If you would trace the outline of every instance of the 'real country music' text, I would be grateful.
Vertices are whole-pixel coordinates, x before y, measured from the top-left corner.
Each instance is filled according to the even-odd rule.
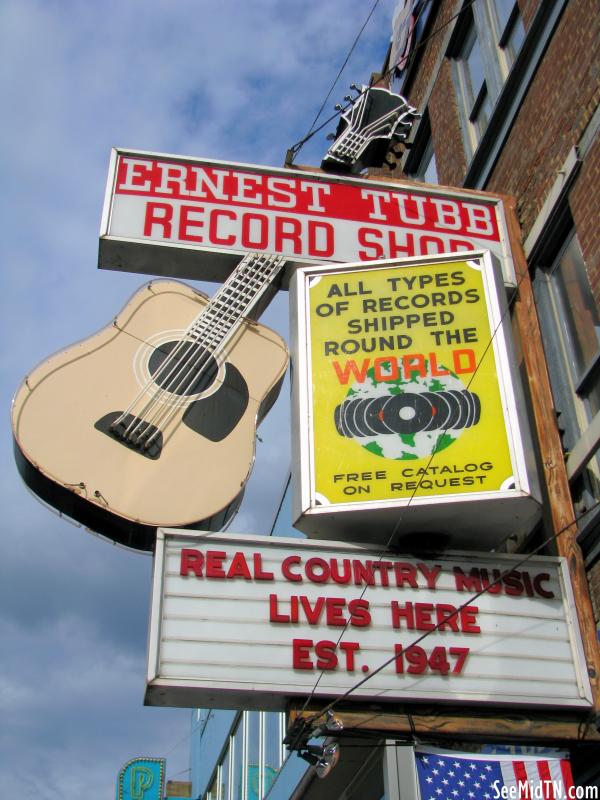
[[[479,596],[489,596],[486,605],[499,595],[516,600],[520,598],[555,599],[550,572],[535,569],[505,570],[457,563],[453,565],[382,557],[377,559],[352,557],[288,555],[280,561],[266,563],[261,552],[228,551],[210,548],[182,548],[179,557],[179,573],[186,581],[256,583],[266,586],[260,603],[265,622],[272,626],[290,631],[290,661],[294,670],[322,671],[369,672],[368,649],[361,648],[361,631],[384,627],[398,633],[390,656],[391,670],[398,677],[431,673],[450,677],[462,675],[475,640],[486,632],[487,608],[480,609]],[[365,591],[369,586],[380,587],[388,596],[373,603]],[[424,633],[439,634],[425,643],[419,635]],[[449,590],[457,595],[448,602]],[[354,586],[357,596],[349,594]],[[348,633],[343,638],[339,635],[342,630]]]

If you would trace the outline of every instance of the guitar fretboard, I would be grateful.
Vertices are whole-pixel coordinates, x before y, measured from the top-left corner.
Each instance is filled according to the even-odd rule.
[[[336,144],[334,151],[334,156],[344,159],[355,159],[360,155],[361,151],[368,142],[367,137],[358,133],[351,131],[349,131],[347,136],[342,137]]]
[[[223,346],[236,329],[242,318],[248,315],[282,268],[285,261],[284,256],[256,253],[249,253],[242,259],[228,279],[221,287],[208,305],[187,330],[186,336],[195,340],[201,339],[203,346],[213,353]]]

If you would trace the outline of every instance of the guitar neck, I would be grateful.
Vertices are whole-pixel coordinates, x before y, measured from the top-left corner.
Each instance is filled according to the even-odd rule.
[[[226,281],[214,296],[209,304],[188,328],[187,335],[196,339],[201,337],[205,347],[213,352],[222,347],[235,331],[243,318],[249,315],[259,300],[277,276],[285,262],[284,256],[258,253],[248,253],[243,258]]]
[[[346,160],[353,160],[359,157],[362,151],[368,143],[368,137],[349,128],[337,141],[334,146],[330,148],[329,155],[335,157]]]

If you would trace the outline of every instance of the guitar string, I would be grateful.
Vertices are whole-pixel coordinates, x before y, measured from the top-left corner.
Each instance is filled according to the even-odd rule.
[[[398,110],[394,110],[366,126],[361,133],[348,128],[347,143],[343,142],[335,147],[340,151],[340,156],[347,157],[355,157],[360,154],[361,148],[373,133],[382,125],[386,124],[388,120],[392,120]],[[408,115],[417,111],[408,106],[407,110],[400,115],[397,121],[396,127],[403,124],[403,119]]]
[[[220,352],[237,329],[239,322],[266,289],[284,262],[283,257],[254,254],[254,263],[247,259],[244,265],[241,261],[236,275],[219,290],[207,308],[203,311],[186,332],[182,340],[184,347],[191,342],[192,346],[179,364],[175,364],[167,376],[167,385],[156,391],[142,409],[138,423],[130,426],[126,433],[130,439],[138,433],[136,443],[148,447],[160,433],[158,429],[150,433],[149,425],[154,424],[168,423],[181,405],[187,402],[187,394],[192,387],[208,374],[207,367],[216,354]],[[253,291],[247,298],[239,297],[232,303],[231,295],[233,290],[238,290],[244,282],[243,292]],[[171,396],[175,393],[179,395],[173,404],[160,403],[167,395]],[[201,350],[194,349],[193,345],[202,343],[205,347]],[[150,383],[157,382],[158,371]],[[181,353],[181,341],[176,350]],[[134,402],[126,414],[136,406]],[[157,409],[152,417],[152,409]],[[224,297],[228,303],[223,303]]]
[[[197,340],[197,334],[200,330],[202,317],[210,307],[210,305],[201,311],[199,315],[192,322],[179,341],[177,345],[163,362],[155,374],[150,377],[128,408],[113,424],[113,429],[126,418],[128,414],[133,413],[135,407],[140,401],[156,384],[158,380],[167,381],[172,379],[173,370],[177,367],[176,361],[179,354],[188,342]],[[132,427],[135,422],[135,417],[123,434],[124,438],[133,436],[138,426]],[[141,414],[146,414],[152,402],[156,397],[155,393],[142,409]],[[223,285],[216,294],[212,302],[216,301],[223,292]],[[167,371],[172,364],[174,368],[169,372]],[[237,269],[243,265],[241,261]]]
[[[247,300],[240,311],[232,312],[228,306],[217,308],[217,314],[213,316],[224,331],[213,353],[220,353],[237,330],[239,322],[266,288],[273,271],[273,262],[278,266],[284,261],[283,257],[269,259],[263,256],[263,262],[258,265],[263,271],[262,275],[257,276],[255,266],[251,264],[247,265],[246,272],[250,275],[246,280],[246,292],[248,287],[253,288],[252,294]],[[186,393],[197,380],[196,374],[201,363],[203,369],[209,361],[210,357],[201,350],[199,355],[191,364],[187,374],[174,390],[177,393],[183,392],[183,397],[172,405],[163,405],[152,420],[158,424],[162,423],[167,424],[182,404],[186,402]],[[160,433],[157,429],[147,440],[144,445],[148,446]],[[227,288],[231,288],[234,282],[228,282]],[[261,291],[257,291],[256,287],[260,287]],[[225,326],[221,323],[225,319]]]
[[[178,345],[170,353],[166,353],[166,357],[155,374],[148,379],[129,406],[113,423],[112,427],[114,428],[124,420],[130,412],[132,412],[136,405],[152,386],[156,379],[163,371],[167,369],[171,363],[177,356],[178,351],[183,347],[186,340],[185,338],[192,330],[197,320],[196,318],[191,324],[188,329],[184,332],[183,336]],[[124,433],[125,436],[130,432],[130,427]],[[128,332],[124,329],[118,328],[124,332]],[[160,350],[160,348],[155,349]]]
[[[137,418],[137,424],[135,417],[125,433],[126,437],[130,439],[140,430],[139,440],[153,420],[148,420],[146,416],[167,394],[172,395],[173,391],[177,389],[176,381],[181,382],[182,372],[189,368],[188,374],[192,374],[193,367],[204,367],[212,354],[201,350],[193,365],[193,348],[189,348],[188,355],[180,364],[176,363],[168,374],[160,378],[167,381],[167,385],[156,392],[157,380],[160,370],[151,377],[138,397],[142,396],[150,389],[154,388],[153,394],[143,407]],[[198,316],[187,329],[174,352],[179,353],[189,342],[198,343],[203,334],[206,338],[206,344],[215,352],[224,342],[219,343],[218,334],[220,328],[209,329],[215,315],[215,308],[217,312],[228,287],[233,285],[243,272],[250,258],[248,257],[240,262],[231,280],[221,286],[211,302]],[[185,398],[179,398],[176,407],[185,402]],[[136,407],[134,402],[128,411],[132,411]],[[144,444],[149,447],[150,442]]]

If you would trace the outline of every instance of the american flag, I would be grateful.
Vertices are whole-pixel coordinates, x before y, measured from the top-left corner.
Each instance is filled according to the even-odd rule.
[[[517,800],[566,800],[576,794],[568,794],[569,788],[574,786],[569,761],[564,757],[524,756],[520,757],[499,755],[490,756],[447,752],[428,751],[416,749],[415,754],[421,800],[497,800],[502,797]]]

